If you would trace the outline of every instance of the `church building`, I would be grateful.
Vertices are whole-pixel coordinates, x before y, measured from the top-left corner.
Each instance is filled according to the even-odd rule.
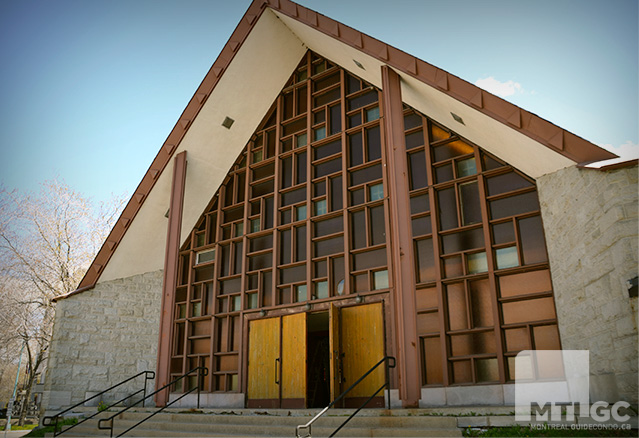
[[[515,357],[522,350],[590,350],[591,400],[637,402],[637,269],[638,263],[637,160],[607,165],[591,164],[616,158],[613,154],[541,118],[424,61],[288,0],[254,0],[168,136],[76,291],[58,298],[43,403],[50,410],[70,405],[142,371],[155,370],[158,388],[196,367],[207,367],[206,378],[184,378],[154,400],[159,407],[199,384],[203,407],[322,408],[380,360],[393,356],[397,366],[390,369],[390,403],[395,407],[514,404]],[[368,398],[386,379],[381,366],[348,395],[343,406],[355,406]],[[553,378],[558,369],[553,364],[531,363],[538,374]],[[382,407],[387,396],[381,393],[368,405]],[[193,406],[193,394],[179,401],[180,406]]]

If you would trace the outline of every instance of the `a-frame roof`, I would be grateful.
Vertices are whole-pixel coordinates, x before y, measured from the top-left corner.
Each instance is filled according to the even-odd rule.
[[[401,75],[402,95],[405,102],[526,173],[533,178],[576,164],[616,158],[613,154],[462,79],[356,30],[288,0],[254,0],[251,4],[164,143],[77,289],[69,295],[91,289],[99,281],[111,280],[162,269],[166,242],[166,220],[172,172],[165,169],[178,151],[188,150],[188,166],[181,241],[185,238],[233,163],[306,51],[310,49],[381,89],[381,65],[389,65]],[[220,126],[227,115],[236,121],[230,130]],[[452,114],[461,117],[463,124],[455,121]]]

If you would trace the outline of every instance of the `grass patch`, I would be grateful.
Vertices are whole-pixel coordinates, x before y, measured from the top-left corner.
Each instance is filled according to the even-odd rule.
[[[26,424],[21,426],[17,425],[12,425],[11,428],[12,431],[19,430],[30,430],[35,428],[36,426],[37,428],[37,424]]]
[[[626,430],[614,429],[600,430],[578,429],[556,429],[546,428],[542,429],[532,428],[528,426],[514,426],[510,427],[495,427],[483,430],[476,430],[468,428],[463,431],[463,437],[637,437],[637,429]]]
[[[54,426],[47,426],[45,427],[41,427],[35,428],[29,433],[24,436],[29,438],[33,437],[43,437],[47,434],[51,433],[52,435],[54,432]],[[67,426],[77,424],[78,420],[77,418],[69,418],[58,422],[58,429],[60,430],[63,426]]]

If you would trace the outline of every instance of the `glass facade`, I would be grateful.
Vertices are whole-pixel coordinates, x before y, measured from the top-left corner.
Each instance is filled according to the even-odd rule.
[[[304,58],[222,183],[181,249],[175,299],[171,372],[173,378],[197,366],[207,366],[210,372],[201,385],[204,391],[239,392],[247,338],[243,324],[245,316],[291,308],[302,312],[305,304],[337,301],[358,295],[389,295],[393,284],[392,259],[388,243],[389,209],[397,208],[387,194],[385,145],[380,110],[381,91],[310,51]],[[397,212],[410,217],[414,245],[416,318],[421,350],[422,385],[445,385],[507,381],[514,375],[510,365],[518,351],[529,348],[557,348],[559,341],[542,225],[534,181],[407,106],[404,116],[411,210]],[[388,330],[386,344],[396,343]]]

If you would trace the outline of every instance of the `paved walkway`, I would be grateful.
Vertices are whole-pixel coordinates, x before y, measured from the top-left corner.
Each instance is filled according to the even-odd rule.
[[[14,430],[10,431],[6,431],[2,430],[1,432],[0,430],[0,438],[19,438],[29,433],[32,430],[18,430],[14,431]]]

